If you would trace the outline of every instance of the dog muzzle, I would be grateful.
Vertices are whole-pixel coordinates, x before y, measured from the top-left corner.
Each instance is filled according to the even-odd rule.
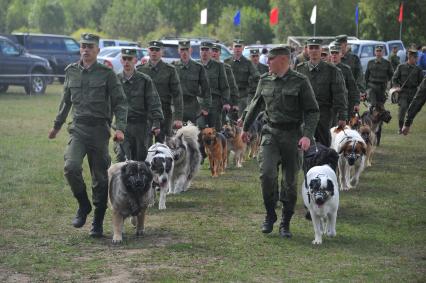
[[[357,159],[357,157],[355,153],[353,152],[349,154],[347,158],[348,163],[350,166],[354,165]]]

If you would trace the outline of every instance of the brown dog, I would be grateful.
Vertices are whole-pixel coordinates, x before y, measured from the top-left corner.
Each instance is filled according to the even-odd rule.
[[[242,163],[244,160],[244,154],[246,150],[247,144],[243,142],[241,137],[242,129],[239,127],[235,125],[230,125],[228,124],[223,126],[223,132],[225,137],[226,137],[228,144],[228,157],[231,150],[232,151],[234,152],[234,157],[235,165],[238,169],[242,167]]]
[[[366,166],[369,167],[372,165],[372,157],[374,150],[375,138],[376,138],[371,129],[369,125],[365,124],[362,124],[358,130],[358,131],[365,142],[366,144]]]
[[[225,166],[227,162],[227,143],[226,139],[224,135],[216,132],[215,128],[206,128],[202,130],[202,140],[204,144],[206,153],[209,159],[210,166],[212,177],[216,177],[220,174],[224,173]]]

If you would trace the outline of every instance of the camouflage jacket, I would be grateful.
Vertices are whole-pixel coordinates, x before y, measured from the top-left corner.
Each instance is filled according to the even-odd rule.
[[[223,104],[230,104],[230,90],[224,64],[211,59],[206,65],[203,65],[207,73],[210,88],[210,92],[213,100],[217,99],[221,99]]]
[[[393,74],[393,70],[391,65],[389,61],[383,58],[379,59],[375,58],[377,59],[370,60],[368,63],[365,75],[365,80],[367,84],[367,85],[371,83],[376,84],[386,84],[392,78]]]
[[[224,61],[231,66],[239,91],[240,97],[254,96],[259,79],[259,73],[253,63],[245,57],[241,56],[239,60],[236,60],[231,57]]]
[[[351,68],[352,73],[358,87],[358,88],[361,92],[365,92],[366,90],[365,82],[362,67],[360,60],[356,55],[351,53],[351,51],[349,51],[345,53],[345,54],[341,59],[341,63],[343,63],[347,65]]]
[[[238,91],[238,87],[235,80],[232,69],[230,65],[225,63],[224,65],[225,67],[226,74],[228,81],[230,89],[230,99],[231,105],[237,105],[238,103],[239,92]]]
[[[340,63],[336,65],[342,72],[345,81],[345,85],[347,90],[348,96],[348,114],[352,113],[353,109],[353,106],[361,104],[360,103],[360,92],[355,82],[351,69],[348,65],[341,63]]]
[[[60,129],[72,108],[72,114],[74,119],[78,118],[89,119],[105,119],[110,125],[114,114],[116,121],[116,129],[124,131],[126,127],[127,113],[128,107],[125,95],[119,79],[111,69],[103,65],[96,62],[87,69],[85,69],[80,62],[70,64],[66,67],[65,72],[64,90],[58,113],[54,122],[54,129]]]
[[[426,101],[426,76],[422,81],[410,105],[409,106],[406,117],[405,124],[407,126],[411,126],[412,123],[414,119],[417,114],[422,108]]]
[[[399,65],[394,73],[392,78],[392,82],[393,86],[403,87],[401,91],[415,92],[417,88],[423,80],[423,75],[422,70],[419,66],[413,65],[406,63]]]

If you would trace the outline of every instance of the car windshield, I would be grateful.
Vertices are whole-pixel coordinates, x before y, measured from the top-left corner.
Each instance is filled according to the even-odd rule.
[[[394,47],[397,47],[398,50],[403,50],[403,48],[402,43],[398,42],[394,42],[389,44],[389,48],[390,52]]]
[[[359,48],[360,45],[358,44],[351,44],[351,50],[353,54],[358,54]]]
[[[118,55],[120,53],[121,49],[105,49],[101,50],[98,56],[109,57],[114,57]]]
[[[178,52],[178,46],[176,45],[164,45],[163,49],[163,53],[162,56],[166,58],[180,58],[180,56]]]

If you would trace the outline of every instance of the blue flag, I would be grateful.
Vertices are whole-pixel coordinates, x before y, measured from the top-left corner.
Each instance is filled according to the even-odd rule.
[[[359,15],[359,5],[356,6],[355,17],[355,21],[356,25],[358,25]]]
[[[239,26],[240,24],[240,10],[238,10],[234,16],[234,20],[233,22],[235,26]]]

